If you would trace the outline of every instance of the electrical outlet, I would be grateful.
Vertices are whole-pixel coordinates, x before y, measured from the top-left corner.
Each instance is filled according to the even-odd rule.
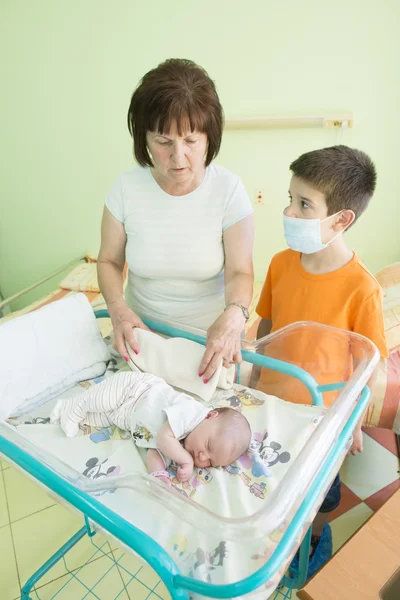
[[[255,204],[262,205],[264,205],[264,192],[262,189],[258,189],[256,190],[255,199]]]

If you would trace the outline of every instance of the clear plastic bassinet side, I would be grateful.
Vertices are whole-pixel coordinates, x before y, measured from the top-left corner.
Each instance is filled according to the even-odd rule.
[[[283,372],[270,367],[257,365],[251,369],[248,385],[252,388],[288,401],[303,404],[311,404],[313,400],[311,387],[315,388],[310,378],[315,382],[317,392],[323,394],[323,404],[329,407],[339,395],[340,391],[350,380],[363,386],[371,376],[379,358],[375,345],[367,338],[351,332],[307,321],[292,324],[262,338],[243,341],[244,357],[249,358],[247,352],[267,357],[271,363],[280,361],[289,365]],[[299,377],[299,368],[308,374],[309,388]]]
[[[373,344],[361,336],[312,323],[299,323],[290,326],[263,339],[246,344],[243,350],[243,357],[261,366],[260,376],[264,370],[282,375],[282,385],[276,389],[276,395],[286,400],[295,399],[294,392],[313,396],[319,399],[334,391],[337,397],[295,459],[278,485],[263,501],[259,510],[243,518],[228,518],[218,515],[142,473],[132,473],[94,483],[79,477],[74,481],[73,473],[67,470],[61,461],[52,460],[49,465],[51,469],[89,495],[95,495],[105,506],[112,507],[116,498],[120,499],[118,516],[148,535],[163,548],[178,565],[183,576],[180,585],[187,586],[194,582],[224,586],[237,585],[236,591],[244,594],[262,585],[262,590],[253,597],[264,600],[279,582],[285,568],[300,542],[345,454],[349,438],[365,404],[361,404],[360,396],[379,358],[377,351]],[[26,453],[34,454],[31,443],[26,445]],[[334,370],[329,359],[334,357],[338,368]],[[36,455],[42,464],[46,464],[46,456]],[[293,381],[297,384],[297,377],[301,380],[298,388],[292,388]],[[208,596],[217,598],[210,587]],[[206,596],[206,589],[196,590]],[[219,597],[236,597],[232,594]]]
[[[184,557],[195,557],[196,549],[201,548],[202,556],[213,555],[222,543],[229,549],[229,561],[225,562],[222,580],[218,581],[218,570],[209,565],[215,583],[232,583],[249,576],[269,563],[280,543],[291,528],[294,536],[284,539],[292,539],[277,567],[271,576],[270,586],[281,575],[285,565],[296,549],[306,529],[306,524],[311,521],[346,453],[352,430],[361,415],[356,413],[362,391],[372,374],[379,357],[375,346],[367,339],[352,333],[313,323],[301,322],[289,326],[263,339],[243,344],[243,359],[257,363],[265,371],[281,377],[273,394],[288,401],[304,398],[303,402],[310,402],[312,397],[321,403],[334,392],[335,400],[276,488],[266,497],[258,511],[243,518],[225,518],[162,486],[155,489],[144,476],[135,479],[127,477],[123,482],[116,479],[106,483],[130,498],[126,506],[133,502],[146,505],[146,517],[137,522],[127,507],[126,518],[134,519],[136,525],[151,533],[159,543],[174,555],[174,547],[185,547]],[[194,579],[204,580],[204,569],[193,570],[193,562],[179,561],[182,572]],[[311,489],[315,492],[312,500],[304,504]]]

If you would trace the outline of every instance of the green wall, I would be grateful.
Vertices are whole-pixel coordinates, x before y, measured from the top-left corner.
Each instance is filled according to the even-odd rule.
[[[122,0],[2,0],[0,8],[0,53],[3,65],[0,100],[1,132],[0,261],[0,291],[6,297],[81,254],[98,252],[100,221],[104,197],[115,177],[133,163],[130,138],[125,123],[129,98],[140,76],[167,57],[188,57],[203,65],[215,79],[227,117],[349,110],[354,112],[355,128],[344,132],[341,142],[367,150],[376,162],[379,181],[377,191],[368,211],[348,235],[348,240],[373,272],[400,257],[397,186],[399,127],[400,3],[396,0],[341,0],[265,1],[210,0],[167,3],[161,0],[146,3]],[[264,189],[265,205],[256,207],[257,238],[255,252],[256,278],[262,280],[272,254],[284,247],[280,215],[286,203],[290,161],[305,151],[339,142],[340,133],[332,130],[226,132],[218,162],[240,174],[253,200],[257,189]]]

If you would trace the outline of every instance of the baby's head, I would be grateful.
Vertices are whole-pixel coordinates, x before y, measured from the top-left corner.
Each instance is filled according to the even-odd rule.
[[[245,453],[249,446],[251,438],[251,431],[250,426],[247,420],[241,413],[234,409],[227,407],[215,409],[208,413],[206,417],[184,440],[184,448],[192,455],[195,466],[203,468],[210,467],[226,466],[238,459],[241,455]]]

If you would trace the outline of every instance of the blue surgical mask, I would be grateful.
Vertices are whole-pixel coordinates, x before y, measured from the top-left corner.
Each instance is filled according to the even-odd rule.
[[[340,211],[322,220],[318,219],[306,219],[291,217],[283,215],[284,234],[288,245],[290,249],[306,254],[313,254],[325,248],[344,231],[340,232],[325,244],[321,240],[321,223],[336,216]]]

